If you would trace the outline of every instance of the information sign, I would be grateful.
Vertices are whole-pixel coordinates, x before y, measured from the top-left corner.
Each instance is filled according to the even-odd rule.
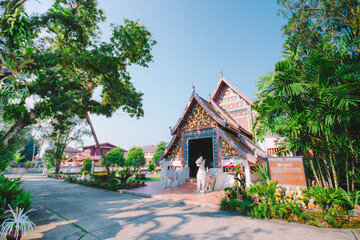
[[[268,157],[267,159],[269,170],[270,178],[275,181],[277,181],[280,186],[285,187],[294,187],[298,186],[302,188],[307,188],[308,185],[306,176],[305,171],[303,157],[301,156],[297,156],[293,157]]]

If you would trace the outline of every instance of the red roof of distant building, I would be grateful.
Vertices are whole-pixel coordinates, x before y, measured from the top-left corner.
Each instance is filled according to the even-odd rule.
[[[155,152],[155,151],[157,147],[158,146],[152,145],[148,145],[143,147],[142,146],[142,150],[145,152]]]

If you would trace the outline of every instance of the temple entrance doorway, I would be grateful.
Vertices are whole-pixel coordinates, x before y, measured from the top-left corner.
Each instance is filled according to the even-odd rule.
[[[190,177],[192,178],[196,178],[196,176],[198,168],[196,165],[195,161],[201,156],[206,159],[206,161],[205,168],[209,168],[213,167],[213,150],[212,139],[210,136],[209,138],[205,138],[189,140],[189,157],[188,161],[190,170]]]

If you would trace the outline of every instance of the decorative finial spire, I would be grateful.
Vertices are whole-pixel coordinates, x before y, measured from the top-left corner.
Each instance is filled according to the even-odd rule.
[[[236,84],[236,89],[238,89],[238,84]]]
[[[172,133],[172,129],[173,130],[171,126],[169,126],[170,133]]]
[[[221,68],[220,71],[220,77],[223,78],[223,73]]]
[[[195,87],[193,82],[192,84],[193,92],[195,92]]]

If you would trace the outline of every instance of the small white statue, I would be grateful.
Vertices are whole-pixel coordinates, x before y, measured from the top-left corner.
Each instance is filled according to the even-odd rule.
[[[159,162],[161,169],[160,176],[161,178],[160,183],[160,187],[163,188],[167,187],[168,186],[177,186],[178,180],[178,172],[174,171],[168,170],[168,168],[165,164],[164,160],[163,160]],[[169,184],[167,183],[171,182],[171,184]]]
[[[196,192],[200,192],[203,193],[206,191],[212,191],[214,187],[216,178],[215,174],[212,173],[205,170],[205,160],[201,155],[201,157],[197,159],[195,163],[199,168],[197,174],[197,188]]]

